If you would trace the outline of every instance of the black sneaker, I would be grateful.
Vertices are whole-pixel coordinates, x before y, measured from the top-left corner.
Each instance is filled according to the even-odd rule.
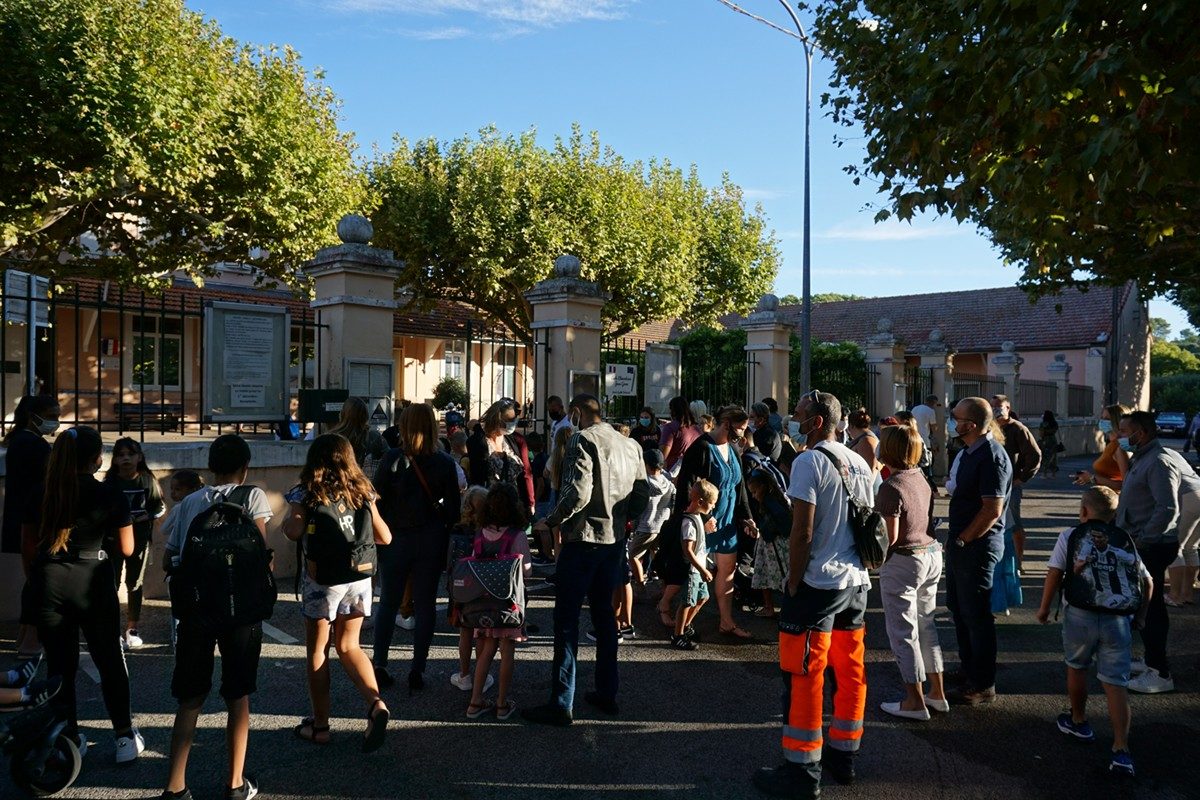
[[[561,727],[571,726],[573,718],[571,713],[554,704],[548,704],[521,710],[521,717],[530,723],[543,724]]]
[[[243,776],[243,786],[236,788],[230,788],[226,790],[226,795],[227,800],[251,800],[258,795],[259,789],[250,776]]]
[[[37,673],[41,665],[43,658],[43,654],[39,654],[31,658],[19,661],[15,668],[15,672],[17,672],[17,681],[11,684],[11,688],[22,688],[29,684]]]
[[[845,751],[837,750],[831,748],[823,754],[822,765],[834,778],[839,784],[850,785],[854,783],[856,776],[854,765],[854,753]]]
[[[159,800],[194,800],[189,788],[185,787],[184,789],[178,792],[171,792],[165,789],[159,797]]]
[[[821,793],[820,784],[806,771],[791,763],[785,762],[777,766],[760,768],[753,776],[752,782],[759,791],[771,797],[788,798],[792,800],[819,800]]]
[[[618,640],[622,641],[625,639],[633,639],[637,637],[637,632],[633,625],[623,627],[618,629]]]
[[[694,626],[689,624],[684,630],[683,635],[686,638],[694,642],[699,642],[700,638]]]
[[[690,639],[686,635],[680,636],[672,636],[670,644],[670,647],[677,650],[692,651],[699,649],[699,644],[692,639]]]
[[[619,715],[619,707],[615,699],[605,698],[595,691],[589,691],[584,696],[585,702],[603,713],[613,716]]]

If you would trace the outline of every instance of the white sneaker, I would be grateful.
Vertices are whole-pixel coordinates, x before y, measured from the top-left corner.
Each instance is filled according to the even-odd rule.
[[[451,684],[462,691],[471,691],[473,688],[473,682],[474,678],[473,674],[462,675],[456,672],[451,675],[450,680]],[[483,691],[486,692],[493,686],[495,678],[489,673],[485,680]]]
[[[1131,660],[1130,671],[1131,676],[1140,675],[1146,671],[1147,667],[1143,659],[1138,658]]]
[[[126,649],[134,649],[142,647],[144,643],[137,630],[138,629],[128,629],[124,635],[123,642]]]
[[[401,614],[397,614],[396,619],[396,623],[402,630],[411,631],[415,629],[416,625],[415,615],[410,617],[406,617]]]
[[[883,702],[880,706],[881,710],[890,715],[901,718],[920,721],[928,721],[930,718],[930,713],[928,709],[924,709],[917,711],[901,709],[901,702]]]
[[[125,736],[117,737],[115,759],[118,764],[132,763],[145,749],[144,739],[136,727],[132,732],[132,736]]]
[[[1127,687],[1129,691],[1148,694],[1171,692],[1175,689],[1173,678],[1163,678],[1155,668],[1147,668],[1143,673],[1130,680]]]
[[[950,710],[950,705],[948,700],[937,700],[927,696],[924,698],[926,706],[929,710],[941,713],[948,713]]]

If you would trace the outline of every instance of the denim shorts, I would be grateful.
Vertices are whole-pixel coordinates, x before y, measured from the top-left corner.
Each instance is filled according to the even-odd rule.
[[[687,607],[694,607],[698,605],[709,598],[710,594],[708,585],[703,579],[699,572],[693,569],[689,573],[683,603]]]
[[[1087,670],[1095,662],[1100,681],[1113,686],[1126,687],[1130,676],[1132,635],[1130,617],[1098,613],[1064,606],[1062,632],[1066,664],[1073,669]]]

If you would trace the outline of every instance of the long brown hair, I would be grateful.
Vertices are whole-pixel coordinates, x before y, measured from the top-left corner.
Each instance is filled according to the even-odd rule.
[[[318,504],[331,504],[340,500],[355,508],[361,508],[374,498],[373,486],[359,467],[350,443],[343,435],[328,433],[317,437],[309,447],[305,465],[300,474],[300,483],[308,493],[310,500]]]
[[[436,413],[429,403],[414,403],[404,408],[400,416],[399,423],[401,441],[405,453],[410,456],[431,455],[438,451],[438,441],[437,437],[438,427]]]
[[[557,490],[561,487],[561,483],[566,453],[571,436],[576,432],[573,428],[564,425],[555,435],[553,446],[553,459],[554,465],[552,470],[551,479],[553,488]]]
[[[367,436],[369,417],[369,410],[366,403],[361,398],[351,396],[344,402],[338,422],[328,433],[340,435],[349,441],[354,448],[361,449]]]
[[[136,440],[130,437],[122,437],[115,442],[113,448],[113,459],[105,476],[105,482],[114,481],[120,477],[118,469],[115,464],[115,459],[119,450],[127,450],[139,457],[135,469],[138,476],[153,478],[153,474],[148,467],[143,449]]]
[[[39,541],[52,554],[65,550],[74,524],[78,516],[79,475],[88,472],[90,465],[94,464],[103,449],[102,441],[98,432],[88,427],[76,427],[67,430],[57,437],[50,454],[46,473],[41,518],[38,531]]]

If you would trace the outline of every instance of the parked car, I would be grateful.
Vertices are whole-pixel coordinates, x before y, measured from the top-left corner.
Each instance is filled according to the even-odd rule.
[[[1165,435],[1184,436],[1187,430],[1188,424],[1186,415],[1181,412],[1160,412],[1156,417],[1156,426],[1158,435]]]

